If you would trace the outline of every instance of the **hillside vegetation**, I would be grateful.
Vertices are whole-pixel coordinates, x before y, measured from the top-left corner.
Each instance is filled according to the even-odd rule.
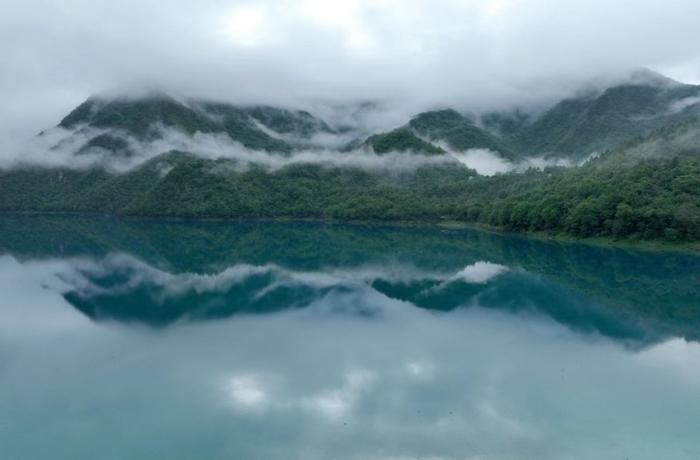
[[[333,125],[306,111],[264,106],[241,106],[209,101],[181,101],[159,93],[140,99],[88,99],[60,122],[59,127],[78,140],[74,158],[96,155],[111,162],[138,159],[131,168],[117,173],[98,160],[92,166],[50,167],[25,162],[0,171],[0,212],[84,212],[134,216],[158,216],[204,218],[299,218],[389,221],[463,221],[517,231],[530,231],[586,237],[661,239],[676,242],[700,240],[700,104],[698,87],[647,75],[647,82],[628,83],[562,101],[537,117],[520,111],[487,114],[477,119],[448,108],[420,113],[398,128],[357,138],[333,152],[316,139],[348,138],[354,128]],[[167,149],[145,157],[138,144],[161,139],[164,127],[189,139],[208,134],[223,136],[233,143],[272,158],[288,159],[301,152],[325,151],[323,160],[281,163],[276,167],[229,157],[200,156],[195,143],[191,150]],[[453,154],[475,148],[488,150],[515,164],[525,163],[535,154],[563,155],[575,160],[596,152],[599,156],[580,167],[532,169],[485,177],[456,160]],[[385,158],[384,167],[352,163],[359,158]],[[60,142],[45,154],[54,155],[64,147]]]

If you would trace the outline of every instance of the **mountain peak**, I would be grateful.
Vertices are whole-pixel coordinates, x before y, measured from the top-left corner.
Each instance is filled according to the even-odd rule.
[[[682,86],[683,84],[657,72],[647,68],[638,68],[631,71],[626,79],[626,82],[636,85],[654,86],[664,88]]]
[[[197,114],[184,104],[163,92],[150,92],[146,94],[134,95],[122,95],[114,97],[102,95],[92,96],[66,116],[58,125],[63,128],[72,129],[80,125],[87,125],[98,128],[120,129],[141,137],[146,136],[154,123],[161,123],[167,126],[177,126],[191,133],[197,130],[205,132],[211,131],[212,127],[210,122]]]

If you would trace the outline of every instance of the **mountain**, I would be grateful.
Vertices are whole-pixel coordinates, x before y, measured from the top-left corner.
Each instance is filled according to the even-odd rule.
[[[315,117],[307,111],[301,110],[290,110],[267,106],[254,106],[241,108],[239,110],[251,117],[266,128],[282,135],[293,136],[300,139],[310,139],[315,135],[319,133],[333,134],[337,131],[330,127],[326,122]]]
[[[633,138],[647,135],[656,130],[700,118],[700,86],[681,84],[654,74],[636,73],[630,82],[608,88],[599,93],[563,100],[524,126],[522,121],[509,140],[511,147],[526,156],[547,154],[581,160],[593,154],[616,148]]]
[[[305,144],[314,134],[335,132],[327,124],[305,111],[263,106],[240,107],[225,103],[205,101],[181,101],[162,93],[157,93],[138,99],[125,98],[107,99],[92,97],[77,107],[60,122],[58,127],[82,134],[95,134],[81,148],[83,153],[96,146],[110,151],[124,151],[128,149],[130,140],[142,142],[151,141],[161,138],[165,129],[192,136],[197,133],[210,134],[222,134],[250,149],[289,154],[297,144]]]
[[[629,140],[616,149],[609,151],[601,156],[595,164],[599,167],[607,167],[617,165],[633,165],[642,161],[650,161],[683,157],[700,157],[700,120],[692,119],[679,124],[667,126],[656,130],[646,135]]]
[[[170,149],[199,151],[203,147],[202,136],[220,136],[251,150],[287,156],[296,151],[329,149],[329,145],[337,145],[338,154],[355,150],[363,150],[378,154],[400,152],[431,156],[447,154],[446,149],[457,152],[477,148],[488,149],[499,155],[512,159],[516,156],[494,136],[478,127],[467,117],[453,110],[440,110],[421,113],[412,118],[404,125],[389,131],[368,133],[357,127],[344,125],[334,126],[306,111],[266,106],[238,106],[227,103],[195,100],[179,100],[162,93],[155,93],[139,98],[109,98],[91,97],[66,116],[57,126],[69,134],[51,146],[51,150],[67,153],[71,156],[93,156],[100,159],[99,163],[107,167],[114,167],[124,159],[130,159],[128,169]]]
[[[401,127],[387,133],[376,134],[371,136],[365,141],[364,145],[370,147],[376,154],[382,154],[392,152],[404,152],[408,151],[430,155],[441,155],[446,153],[443,149],[428,142],[422,139],[413,131],[407,127]]]
[[[197,132],[214,132],[218,127],[211,117],[207,117],[204,113],[198,112],[167,95],[158,93],[138,99],[120,98],[109,100],[92,97],[80,105],[65,117],[57,126],[67,129],[74,129],[87,127],[117,130],[140,139],[145,139],[155,136],[154,123],[160,123],[164,126],[174,128],[190,134]]]
[[[625,82],[597,91],[586,91],[583,95],[562,100],[538,115],[519,109],[503,112],[486,112],[476,120],[451,109],[436,110],[417,114],[399,131],[405,135],[402,139],[406,143],[409,132],[421,140],[457,151],[464,151],[475,148],[488,149],[508,160],[517,161],[531,157],[543,157],[566,158],[578,163],[593,155],[622,148],[627,144],[652,135],[660,130],[670,130],[700,120],[700,86],[680,83],[653,72],[643,70],[632,73]],[[426,150],[413,139],[414,147],[419,150]]]
[[[432,141],[441,141],[447,144],[452,150],[463,151],[478,148],[491,150],[498,153],[505,158],[514,159],[516,155],[496,137],[490,133],[478,127],[468,118],[452,109],[439,110],[421,113],[410,120],[409,127],[417,133]]]
[[[191,136],[197,133],[208,134],[222,134],[250,149],[278,153],[287,153],[300,148],[322,148],[312,140],[318,134],[332,135],[353,130],[347,127],[334,127],[304,110],[292,110],[267,106],[240,106],[208,101],[180,101],[165,94],[158,93],[138,99],[120,98],[109,100],[93,97],[78,106],[59,123],[58,127],[84,134],[95,134],[81,146],[80,153],[86,153],[93,148],[100,148],[117,153],[129,151],[129,140],[152,141],[162,137],[164,128]],[[511,152],[491,134],[479,128],[469,119],[453,110],[441,110],[420,113],[403,126],[392,131],[375,133],[363,140],[360,132],[349,147],[370,147],[375,153],[386,153],[390,151],[408,151],[432,155],[446,153],[437,143],[443,143],[455,151],[464,151],[473,148],[487,148],[512,157]]]
[[[476,149],[486,149],[509,161],[518,162],[531,157],[566,158],[578,163],[592,155],[620,148],[631,141],[647,136],[661,129],[667,129],[700,119],[700,86],[682,84],[648,71],[636,71],[623,83],[563,100],[538,115],[522,110],[485,113],[478,117],[471,117],[452,109],[433,110],[417,114],[393,130],[368,132],[350,126],[334,125],[307,111],[267,106],[239,106],[223,102],[176,99],[163,93],[155,93],[139,98],[107,98],[93,97],[81,104],[63,119],[58,126],[77,135],[80,141],[70,140],[56,146],[71,145],[77,154],[104,154],[130,158],[137,157],[147,150],[143,145],[162,138],[169,132],[191,137],[197,134],[222,136],[249,149],[287,155],[300,149],[328,149],[328,138],[335,138],[339,150],[347,152],[357,149],[367,149],[379,154],[395,151],[432,155]],[[377,106],[369,105],[364,112],[378,110]]]
[[[392,129],[369,132],[360,124],[332,123],[305,110],[263,106],[240,106],[221,102],[177,99],[158,92],[142,98],[90,98],[65,117],[58,126],[39,135],[49,148],[30,152],[16,165],[0,170],[0,212],[74,212],[137,216],[244,218],[302,218],[377,221],[466,221],[517,231],[534,231],[583,237],[662,239],[675,242],[700,241],[700,89],[643,72],[625,83],[565,100],[538,115],[519,110],[470,116],[448,108],[419,113]],[[484,178],[468,165],[498,161],[512,172]],[[544,167],[543,156],[589,161],[580,167]],[[371,112],[376,106],[366,105],[362,110]]]

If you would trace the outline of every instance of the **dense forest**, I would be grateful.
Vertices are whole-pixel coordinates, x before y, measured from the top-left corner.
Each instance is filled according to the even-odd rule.
[[[676,158],[669,160],[643,161],[631,167],[618,166],[607,169],[600,169],[593,165],[572,169],[552,176],[537,186],[487,204],[477,202],[469,207],[467,220],[474,220],[517,231],[545,231],[582,237],[605,236],[618,238],[629,237],[675,241],[700,239],[700,160],[696,158]]]
[[[161,216],[199,218],[274,218],[281,217],[370,221],[458,221],[478,223],[514,231],[539,231],[583,237],[599,236],[687,241],[700,239],[700,157],[680,155],[670,159],[647,159],[634,164],[600,167],[595,161],[578,168],[552,168],[485,177],[459,165],[424,166],[413,172],[386,175],[358,169],[338,168],[306,164],[289,166],[275,172],[257,166],[244,171],[234,170],[230,160],[206,160],[184,153],[170,153],[154,160],[130,173],[114,175],[99,169],[80,171],[65,169],[30,169],[0,173],[0,209],[7,211],[91,212],[138,216]],[[160,177],[165,164],[170,169],[167,175]]]

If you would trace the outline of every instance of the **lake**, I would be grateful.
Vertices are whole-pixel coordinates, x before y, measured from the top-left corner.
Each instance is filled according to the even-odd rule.
[[[304,223],[171,222],[75,217],[2,216],[0,230],[0,459],[351,459],[355,460],[522,459],[699,459],[700,455],[700,256],[678,252],[649,252],[549,242],[477,231]]]

